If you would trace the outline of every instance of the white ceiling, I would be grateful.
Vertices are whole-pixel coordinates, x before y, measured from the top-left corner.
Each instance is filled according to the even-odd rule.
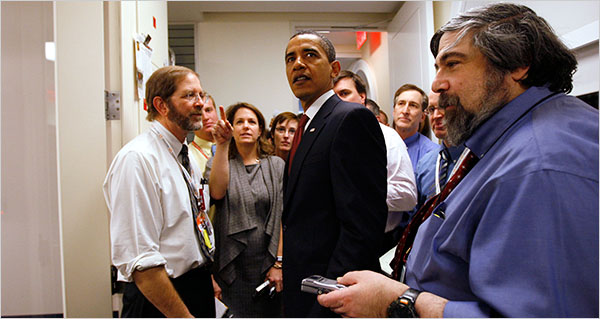
[[[169,20],[190,20],[185,17],[201,17],[203,13],[251,12],[255,13],[266,12],[329,13],[334,13],[395,14],[405,1],[317,1],[311,0],[309,1],[168,1]],[[355,45],[356,41],[356,35],[354,31],[348,30],[342,30],[336,31],[332,30],[327,36],[335,46],[342,45],[348,46]]]
[[[183,9],[196,12],[325,12],[348,13],[393,13],[397,11],[404,1],[168,1],[169,11]]]

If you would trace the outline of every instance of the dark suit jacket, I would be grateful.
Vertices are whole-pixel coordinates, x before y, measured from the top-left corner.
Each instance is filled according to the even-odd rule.
[[[387,216],[386,194],[387,190],[386,149],[383,134],[374,115],[363,105],[345,102],[335,95],[327,100],[306,128],[294,158],[289,176],[286,167],[283,220],[283,255],[285,260],[283,270],[284,292],[284,309],[286,317],[328,317],[335,314],[317,304],[316,295],[300,292],[301,279],[316,274],[334,279],[352,270],[380,270],[377,253],[382,242]]]

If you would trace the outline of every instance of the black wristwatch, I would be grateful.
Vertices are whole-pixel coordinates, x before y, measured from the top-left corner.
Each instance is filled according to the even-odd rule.
[[[414,318],[418,317],[415,308],[415,303],[417,298],[421,291],[415,289],[409,288],[408,290],[389,305],[387,312],[388,318]]]

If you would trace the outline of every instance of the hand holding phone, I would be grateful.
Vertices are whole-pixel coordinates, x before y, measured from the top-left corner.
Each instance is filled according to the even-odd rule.
[[[341,289],[346,288],[346,285],[338,284],[336,280],[330,279],[317,275],[313,275],[302,280],[301,287],[301,291],[309,293],[318,294],[324,294],[332,291]]]

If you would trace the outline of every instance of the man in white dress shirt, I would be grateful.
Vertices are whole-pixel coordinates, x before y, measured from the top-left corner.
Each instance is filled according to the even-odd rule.
[[[123,147],[116,156],[107,174],[103,189],[110,215],[112,263],[118,270],[118,280],[127,282],[124,293],[122,317],[215,317],[214,296],[209,269],[214,249],[214,239],[212,226],[206,216],[200,181],[200,171],[195,162],[189,160],[185,138],[189,131],[197,130],[201,125],[201,111],[206,95],[195,72],[185,67],[171,66],[158,69],[148,80],[146,90],[146,100],[149,105],[147,119],[152,122],[151,127]]]
[[[380,126],[384,136],[386,146],[387,166],[387,198],[388,214],[385,231],[385,242],[381,252],[384,252],[396,245],[402,232],[396,229],[402,223],[403,219],[408,220],[408,211],[412,210],[415,206],[417,201],[417,192],[413,169],[407,150],[405,143],[393,129],[385,125],[380,123]],[[360,77],[351,71],[343,70],[334,80],[334,91],[343,101],[352,102],[364,105],[372,111],[374,111],[366,105],[366,88],[364,83]]]

